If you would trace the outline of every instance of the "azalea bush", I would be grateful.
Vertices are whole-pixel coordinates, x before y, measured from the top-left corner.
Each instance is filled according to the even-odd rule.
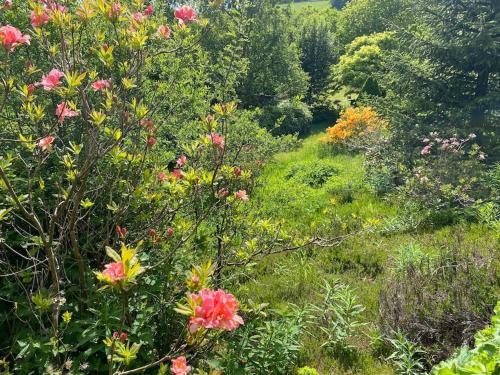
[[[303,246],[308,240],[297,241],[278,224],[248,214],[248,204],[255,179],[277,142],[231,101],[213,103],[208,96],[196,100],[207,100],[204,116],[184,118],[190,129],[188,133],[177,132],[157,104],[160,100],[151,81],[151,65],[159,59],[178,61],[180,53],[190,55],[208,29],[206,18],[188,5],[160,14],[153,5],[139,0],[117,2],[97,0],[79,2],[46,0],[14,3],[7,2],[0,14],[0,257],[2,309],[1,330],[6,333],[0,340],[6,368],[18,373],[41,372],[134,373],[159,367],[161,373],[187,374],[195,368],[199,358],[221,341],[220,332],[234,330],[244,324],[236,297],[224,290],[231,284],[231,270],[282,248]],[[174,73],[168,70],[156,78],[162,82],[176,81]],[[188,95],[171,93],[173,105]],[[252,132],[244,133],[244,124],[253,124]],[[177,126],[183,126],[181,113],[175,119]]]
[[[415,157],[414,166],[406,171],[404,185],[398,188],[398,196],[403,200],[412,200],[435,216],[447,211],[449,217],[453,217],[452,211],[470,207],[484,199],[488,199],[490,195],[490,190],[484,183],[486,169],[484,164],[487,156],[474,141],[476,136],[473,132],[465,137],[458,137],[456,134],[450,137],[441,136],[438,132],[432,132],[427,136],[421,138],[422,146],[418,149],[419,155]]]
[[[327,143],[344,145],[353,148],[362,148],[363,138],[367,138],[375,133],[381,132],[388,127],[388,123],[382,118],[370,107],[348,107],[341,115],[335,124],[327,129],[327,134],[323,137],[323,141]]]

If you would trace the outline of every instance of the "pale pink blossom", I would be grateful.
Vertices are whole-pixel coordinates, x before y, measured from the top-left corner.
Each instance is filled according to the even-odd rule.
[[[105,265],[105,269],[102,273],[103,276],[108,279],[112,283],[114,283],[120,280],[122,280],[126,278],[124,266],[123,262],[114,262],[109,264]]]
[[[47,6],[47,10],[50,15],[53,16],[55,11],[56,12],[64,13],[66,12],[66,8],[64,6],[53,1],[49,1]]]
[[[30,35],[23,35],[20,30],[10,25],[7,25],[0,27],[0,41],[5,50],[9,52],[14,50],[18,45],[26,44],[29,45],[30,43]]]
[[[138,23],[142,23],[144,19],[144,15],[142,13],[138,12],[134,13],[133,16],[134,20]]]
[[[121,13],[121,5],[118,3],[113,3],[110,8],[109,11],[108,16],[111,18],[118,18]]]
[[[102,79],[104,80],[99,80],[93,83],[92,83],[91,87],[96,91],[100,91],[106,88],[109,88],[110,86],[110,80],[106,80]]]
[[[220,329],[230,331],[235,329],[244,323],[242,318],[237,314],[238,310],[238,302],[232,294],[226,293],[222,290],[215,291],[211,289],[203,289],[198,293],[189,294],[189,298],[195,303],[194,315],[190,318],[189,329],[192,334],[201,328],[214,329]]]
[[[223,188],[222,188],[217,191],[217,197],[222,198],[224,198],[228,196],[229,195],[229,191],[227,189]]]
[[[52,144],[55,138],[54,137],[49,135],[50,136],[47,136],[38,141],[37,146],[43,151],[44,151],[50,147],[51,147]]]
[[[160,25],[157,30],[158,34],[160,34],[163,38],[167,39],[169,38],[171,33],[171,29],[166,25]]]
[[[171,370],[174,375],[186,375],[191,371],[191,367],[187,365],[187,361],[185,357],[181,356],[177,358],[172,360],[172,365]]]
[[[421,151],[421,155],[426,155],[430,154],[432,145],[428,145],[424,147]]]
[[[184,166],[187,160],[187,157],[185,155],[181,155],[177,160],[177,164],[180,168]]]
[[[65,102],[61,102],[63,103],[58,104],[56,108],[55,115],[59,118],[59,122],[62,124],[63,123],[65,118],[68,117],[75,117],[79,115],[79,112],[70,109],[69,105]]]
[[[249,198],[246,191],[244,190],[240,190],[236,192],[235,193],[235,198],[242,201],[248,201],[249,199]]]
[[[44,25],[49,22],[49,18],[48,14],[43,11],[43,9],[39,8],[41,9],[33,10],[31,13],[30,17],[31,25],[36,28]]]
[[[41,82],[39,83],[43,86],[44,90],[48,91],[52,90],[56,88],[60,85],[60,80],[64,75],[64,73],[56,69],[52,69],[48,74],[43,76]]]
[[[183,5],[183,6],[175,10],[174,15],[179,21],[179,24],[182,24],[190,22],[196,21],[197,17],[196,11],[190,6],[187,5]]]

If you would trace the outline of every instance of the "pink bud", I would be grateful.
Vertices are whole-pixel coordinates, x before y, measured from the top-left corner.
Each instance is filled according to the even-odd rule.
[[[151,136],[149,136],[147,142],[148,146],[152,147],[153,146],[157,143],[157,142],[156,138],[155,138]]]

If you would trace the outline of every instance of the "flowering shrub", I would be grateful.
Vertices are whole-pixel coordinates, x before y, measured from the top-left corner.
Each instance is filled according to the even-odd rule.
[[[375,132],[381,131],[387,128],[388,124],[370,107],[348,107],[341,115],[335,125],[327,129],[327,133],[323,140],[324,142],[332,144],[341,144],[348,145],[349,143],[367,136]]]
[[[471,134],[461,139],[457,135],[447,138],[436,132],[432,132],[427,136],[422,138],[422,147],[418,150],[419,155],[416,159],[414,167],[409,171],[404,184],[398,191],[403,200],[410,199],[420,204],[420,206],[435,213],[445,210],[468,207],[472,206],[482,198],[488,196],[488,190],[483,184],[484,162],[488,156],[481,151],[478,145],[474,144],[475,134]]]
[[[189,374],[205,352],[223,340],[215,331],[236,329],[245,322],[238,312],[238,299],[225,291],[224,271],[288,246],[293,239],[279,225],[248,214],[254,179],[274,144],[269,134],[256,126],[233,102],[205,105],[206,115],[194,121],[190,113],[179,126],[189,128],[189,136],[181,137],[180,129],[174,134],[167,115],[159,115],[154,83],[146,82],[145,73],[161,56],[166,62],[193,48],[207,30],[207,21],[191,7],[183,6],[164,17],[150,4],[138,0],[130,1],[87,0],[80,2],[16,2],[0,13],[0,214],[2,295],[8,296],[8,313],[0,326],[5,335],[0,339],[2,348],[8,347],[7,366],[17,373],[44,372],[135,373],[161,365],[176,374]],[[185,284],[182,280],[191,264],[204,264],[213,259],[213,266],[196,266]],[[184,294],[186,309],[177,308],[190,319],[183,319],[174,308]],[[185,93],[169,92],[169,97],[182,101]],[[179,78],[173,73],[160,79],[169,82]],[[170,140],[180,138],[174,146]]]

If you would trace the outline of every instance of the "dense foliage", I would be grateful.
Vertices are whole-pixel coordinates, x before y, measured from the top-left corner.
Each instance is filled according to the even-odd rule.
[[[497,374],[498,315],[487,329],[500,292],[500,174],[498,124],[500,120],[500,6],[497,0],[352,0],[348,1],[194,0],[184,4],[171,0],[1,0],[0,7],[0,326],[0,373],[5,374],[291,374]]]

